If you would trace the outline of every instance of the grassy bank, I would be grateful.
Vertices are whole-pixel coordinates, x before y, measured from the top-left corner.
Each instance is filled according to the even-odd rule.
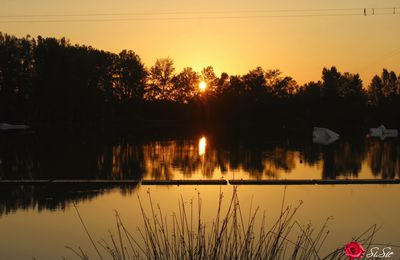
[[[317,229],[310,224],[303,225],[296,220],[296,213],[301,209],[302,201],[294,206],[285,206],[285,195],[283,196],[281,209],[278,218],[271,222],[266,216],[265,212],[261,213],[259,208],[251,205],[248,211],[241,206],[238,195],[237,188],[233,187],[232,196],[228,202],[227,208],[223,208],[223,200],[224,194],[220,193],[216,205],[217,213],[211,222],[205,221],[203,215],[204,206],[199,193],[197,199],[187,202],[181,197],[178,204],[178,211],[169,216],[159,205],[154,204],[150,193],[148,193],[148,202],[142,202],[143,198],[138,197],[143,223],[142,227],[133,232],[128,230],[125,226],[121,216],[116,212],[116,233],[110,233],[108,238],[97,241],[92,236],[77,206],[75,208],[86,233],[97,255],[90,256],[90,258],[109,259],[263,259],[346,259],[341,245],[326,255],[322,255],[321,250],[330,232],[327,227],[331,218],[327,218],[320,229]],[[349,240],[357,241],[363,244],[367,251],[372,244],[374,236],[378,229],[375,224],[362,234]],[[89,255],[80,247],[75,248],[66,247],[82,259],[89,259]]]

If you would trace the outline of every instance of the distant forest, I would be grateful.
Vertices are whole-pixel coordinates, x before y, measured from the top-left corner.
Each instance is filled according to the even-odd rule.
[[[124,50],[118,54],[95,49],[89,46],[71,44],[66,38],[59,39],[27,36],[22,38],[0,33],[0,122],[35,124],[71,124],[119,122],[138,124],[170,122],[187,123],[208,122],[212,124],[252,124],[307,125],[341,125],[352,126],[356,125],[375,126],[380,123],[389,126],[399,126],[400,110],[400,77],[394,72],[385,69],[373,78],[369,85],[364,85],[359,75],[346,72],[342,73],[335,67],[323,68],[321,80],[300,85],[291,76],[283,76],[280,70],[268,70],[258,67],[243,75],[216,74],[211,66],[205,68],[199,73],[188,67],[179,72],[175,71],[173,60],[169,58],[158,59],[154,65],[147,69],[136,52]],[[198,86],[201,81],[207,82],[207,91],[201,92]]]

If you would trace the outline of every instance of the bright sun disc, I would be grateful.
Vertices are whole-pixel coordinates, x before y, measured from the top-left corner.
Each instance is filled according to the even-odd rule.
[[[206,90],[207,86],[206,82],[203,81],[199,83],[199,88],[201,92],[204,92]]]

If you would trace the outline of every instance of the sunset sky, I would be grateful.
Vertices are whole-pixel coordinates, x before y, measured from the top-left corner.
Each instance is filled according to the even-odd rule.
[[[22,36],[29,34],[33,36],[66,37],[73,43],[90,45],[96,48],[117,52],[123,49],[131,49],[139,55],[148,68],[159,58],[168,57],[173,58],[178,71],[187,66],[199,71],[205,66],[212,65],[218,74],[224,71],[230,74],[243,74],[259,65],[266,69],[281,69],[285,75],[293,76],[299,83],[320,79],[322,67],[336,65],[340,71],[360,73],[364,81],[368,84],[373,74],[380,73],[383,67],[400,72],[400,0],[394,0],[318,0],[288,0],[282,1],[260,0],[223,0],[219,1],[211,0],[194,1],[188,0],[149,0],[145,1],[123,0],[65,0],[61,1],[43,0],[2,0],[0,4],[0,32]],[[392,9],[378,9],[398,7],[395,15],[386,15],[394,12]],[[363,8],[367,8],[367,16],[363,15]],[[376,8],[373,16],[370,8]]]

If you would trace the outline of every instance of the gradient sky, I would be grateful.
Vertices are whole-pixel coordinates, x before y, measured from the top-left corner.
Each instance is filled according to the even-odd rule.
[[[322,67],[334,65],[341,71],[359,73],[367,84],[373,75],[381,72],[383,67],[400,72],[400,15],[384,15],[316,17],[297,17],[230,19],[208,19],[196,18],[205,16],[280,15],[289,13],[269,13],[213,14],[208,12],[247,11],[252,10],[360,8],[360,11],[326,11],[325,14],[340,13],[362,13],[362,8],[400,7],[399,0],[286,0],[282,1],[260,0],[204,0],[200,1],[182,0],[148,0],[144,1],[124,0],[59,0],[1,0],[0,9],[0,31],[18,36],[37,35],[68,38],[73,43],[90,45],[96,48],[117,52],[126,49],[134,50],[149,68],[157,58],[168,57],[173,58],[178,71],[189,65],[198,71],[208,65],[213,65],[217,73],[225,71],[231,74],[243,74],[258,66],[268,69],[279,68],[286,75],[292,76],[300,83],[320,79]],[[182,14],[131,16],[63,17],[3,17],[9,15],[99,14],[122,13],[128,12],[205,12],[200,14]],[[46,22],[2,23],[1,21],[91,19],[114,19],[135,17],[152,18],[147,20],[80,22]],[[178,18],[192,18],[189,20],[155,20],[161,17]],[[376,14],[393,11],[377,9]],[[396,12],[400,14],[400,8]]]

